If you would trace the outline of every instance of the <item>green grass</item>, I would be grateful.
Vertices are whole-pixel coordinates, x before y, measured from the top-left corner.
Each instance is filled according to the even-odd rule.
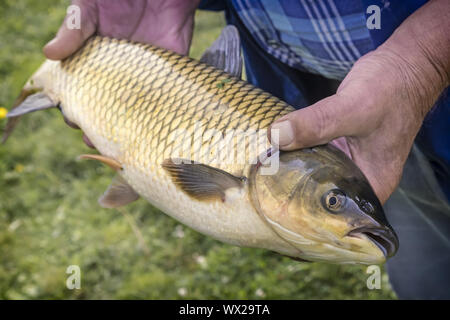
[[[253,298],[296,299],[395,299],[383,270],[382,290],[369,290],[366,286],[366,268],[361,266],[342,266],[314,263],[299,263],[264,250],[235,247],[221,243],[185,227],[142,200],[123,208],[135,221],[143,236],[144,245],[140,244],[127,219],[119,211],[101,209],[97,203],[97,198],[106,188],[113,175],[111,170],[97,163],[75,161],[78,155],[89,151],[81,141],[81,132],[66,127],[57,109],[29,114],[21,122],[8,142],[0,147],[0,299],[175,299],[179,298],[200,299],[204,298],[241,299]],[[67,1],[3,0],[0,5],[0,105],[9,108],[26,80],[43,60],[41,48],[53,36],[64,14]],[[198,12],[191,56],[197,57],[218,35],[225,21],[219,13]],[[67,266],[76,264],[81,267],[81,290],[68,290],[65,285]],[[6,120],[0,120],[0,128],[5,125]]]

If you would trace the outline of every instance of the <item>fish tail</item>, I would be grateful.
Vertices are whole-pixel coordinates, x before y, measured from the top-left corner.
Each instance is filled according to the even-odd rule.
[[[2,134],[1,143],[4,144],[17,125],[22,115],[34,111],[46,109],[58,105],[43,92],[51,77],[51,68],[54,64],[59,62],[47,60],[41,66],[28,80],[13,104],[7,115],[8,120]]]

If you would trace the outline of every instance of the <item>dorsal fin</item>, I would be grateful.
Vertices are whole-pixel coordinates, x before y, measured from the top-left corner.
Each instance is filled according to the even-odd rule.
[[[203,54],[200,61],[225,71],[235,77],[241,78],[242,70],[242,63],[239,34],[237,28],[232,25],[228,25],[223,29],[221,34],[219,37]]]

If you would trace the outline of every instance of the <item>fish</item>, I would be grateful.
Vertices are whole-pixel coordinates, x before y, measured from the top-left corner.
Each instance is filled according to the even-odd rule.
[[[238,30],[229,24],[199,61],[153,45],[93,35],[76,53],[61,61],[46,60],[27,82],[7,116],[9,120],[4,135],[5,142],[23,114],[56,107],[60,109],[66,123],[83,131],[86,142],[97,150],[97,154],[80,155],[80,159],[98,160],[116,171],[116,177],[98,201],[103,208],[115,208],[126,205],[142,197],[163,212],[189,227],[225,243],[244,247],[263,248],[300,261],[314,261],[341,264],[380,264],[395,254],[399,245],[395,232],[387,220],[380,203],[364,174],[343,152],[329,144],[287,152],[280,151],[276,142],[279,133],[272,130],[268,139],[269,126],[276,120],[294,110],[292,106],[241,79],[243,64]]]

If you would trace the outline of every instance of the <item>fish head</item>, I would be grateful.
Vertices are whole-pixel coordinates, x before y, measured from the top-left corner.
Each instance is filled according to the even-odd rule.
[[[251,199],[257,211],[272,229],[289,245],[299,251],[297,258],[315,261],[323,261],[335,263],[351,263],[374,264],[383,263],[389,257],[394,255],[398,247],[398,238],[386,218],[382,206],[366,178],[358,167],[342,152],[334,147],[328,145],[301,150],[279,153],[279,168],[275,174],[263,175],[259,167],[255,165],[249,178]]]

